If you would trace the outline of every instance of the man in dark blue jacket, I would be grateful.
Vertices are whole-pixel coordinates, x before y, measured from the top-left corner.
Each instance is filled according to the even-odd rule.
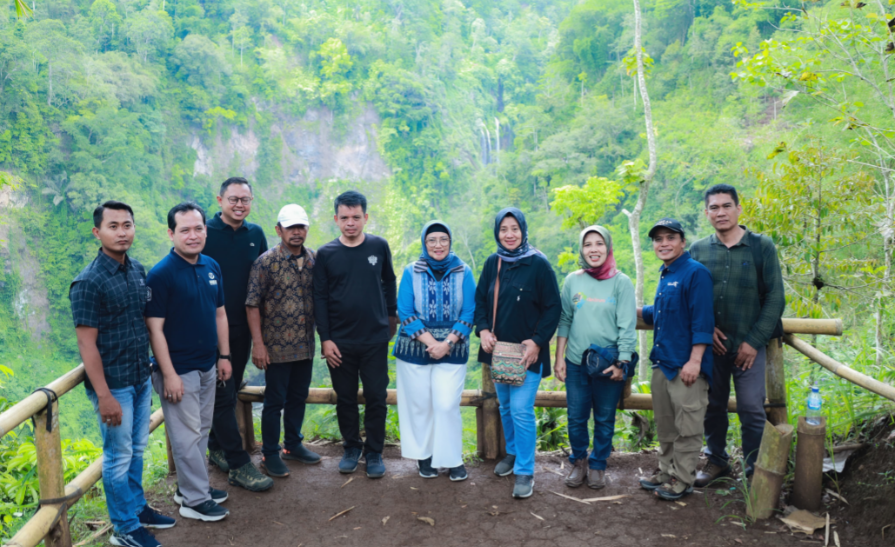
[[[713,363],[711,351],[705,351],[712,345],[714,328],[713,311],[713,283],[709,271],[686,252],[685,232],[677,220],[663,217],[649,232],[656,256],[663,261],[654,304],[637,311],[647,324],[654,326],[654,344],[650,356],[653,370],[651,390],[659,443],[659,470],[650,478],[641,480],[642,487],[655,492],[661,499],[677,500],[691,493],[703,438],[703,422],[707,406]]]

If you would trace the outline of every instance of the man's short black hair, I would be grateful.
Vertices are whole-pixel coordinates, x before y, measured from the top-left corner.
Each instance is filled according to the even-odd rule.
[[[190,211],[198,211],[202,217],[203,223],[206,223],[206,216],[204,211],[200,205],[193,201],[185,201],[175,206],[168,212],[167,219],[167,223],[170,230],[175,230],[176,226],[176,221],[175,216],[179,213],[184,213]]]
[[[366,213],[367,203],[366,197],[362,194],[356,191],[347,191],[337,197],[334,202],[334,206],[335,214],[338,214],[338,210],[339,206],[354,207],[361,206],[363,212]]]
[[[119,210],[128,212],[134,221],[134,216],[133,209],[128,205],[122,202],[111,200],[109,200],[96,207],[93,213],[94,226],[100,229],[105,209]]]
[[[736,188],[727,184],[716,184],[707,189],[705,193],[705,204],[707,205],[710,196],[720,194],[729,194],[733,199],[735,205],[739,205],[739,200]]]
[[[249,186],[250,192],[253,192],[252,186],[245,178],[241,177],[230,177],[222,183],[220,188],[219,195],[223,196],[229,186],[236,184],[245,185]]]

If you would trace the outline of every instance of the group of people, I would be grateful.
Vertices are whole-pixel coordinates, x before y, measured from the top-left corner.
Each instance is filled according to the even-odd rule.
[[[764,348],[775,333],[784,307],[782,278],[773,242],[737,224],[741,209],[735,188],[721,184],[707,190],[705,212],[716,233],[688,246],[680,222],[662,218],[648,233],[662,265],[654,304],[637,309],[631,280],[616,268],[611,233],[603,226],[586,227],[579,236],[579,269],[566,278],[561,292],[549,259],[529,243],[525,215],[516,207],[500,210],[493,225],[497,249],[485,262],[477,282],[472,269],[452,251],[453,234],[446,223],[434,220],[421,229],[421,257],[404,268],[398,287],[388,241],[364,231],[368,218],[366,197],[347,191],[334,200],[334,220],[342,235],[314,251],[305,245],[311,223],[304,208],[292,203],[280,209],[275,229],[280,242],[270,250],[262,228],[247,221],[254,195],[248,180],[236,177],[222,183],[217,199],[221,210],[209,220],[200,206],[188,201],[171,208],[166,219],[173,250],[149,271],[128,255],[135,233],[134,213],[129,205],[111,200],[95,208],[93,233],[102,245],[96,257],[73,281],[70,291],[73,319],[87,375],[86,388],[97,414],[103,441],[103,482],[113,529],[112,545],[160,546],[147,528],[169,528],[176,522],[147,505],[142,488],[143,455],[148,439],[152,389],[160,398],[178,477],[175,499],[183,517],[209,522],[225,519],[227,492],[210,488],[205,457],[228,475],[228,484],[260,493],[291,472],[284,459],[313,465],[322,459],[303,444],[302,426],[311,380],[316,330],[337,397],[336,411],[344,449],[338,471],[353,474],[363,459],[367,477],[383,477],[389,345],[394,338],[402,457],[416,460],[422,478],[436,478],[443,469],[452,481],[465,481],[460,405],[473,332],[480,338],[479,362],[490,367],[495,349],[508,342],[521,349],[520,381],[495,384],[507,454],[493,470],[499,476],[515,475],[513,498],[532,496],[537,432],[534,407],[540,380],[553,374],[566,384],[571,469],[564,482],[570,487],[604,488],[617,407],[637,362],[635,329],[638,316],[654,328],[651,387],[659,444],[659,470],[640,484],[663,499],[678,499],[729,472],[727,402],[733,377],[741,422],[747,476],[754,464],[764,422]],[[261,471],[244,450],[235,416],[235,402],[249,360],[265,374]],[[362,438],[357,395],[361,381],[366,402]],[[709,462],[696,474],[704,431]],[[557,335],[555,365],[551,371],[550,341]],[[594,416],[593,449],[587,427]]]

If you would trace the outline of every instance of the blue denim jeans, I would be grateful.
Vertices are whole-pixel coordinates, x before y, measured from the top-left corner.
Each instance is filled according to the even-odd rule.
[[[611,452],[617,406],[624,389],[625,382],[615,381],[605,378],[594,378],[590,377],[585,366],[576,364],[566,359],[567,367],[566,387],[568,410],[568,433],[571,450],[569,459],[572,464],[579,460],[588,459],[588,467],[597,470],[606,470],[607,460]],[[590,442],[588,431],[588,422],[593,410],[594,423],[593,450],[588,458],[588,449]]]
[[[534,470],[537,430],[534,409],[534,404],[541,378],[540,370],[536,372],[529,369],[527,373],[525,382],[520,386],[513,386],[495,382],[495,386],[506,444],[507,453],[516,456],[514,471],[515,475],[534,475]]]
[[[96,411],[103,443],[103,455],[102,478],[110,519],[116,532],[124,535],[140,527],[138,516],[146,505],[142,484],[143,466],[143,455],[148,442],[152,391],[151,382],[148,378],[142,385],[110,390],[122,409],[121,425],[113,427],[102,423],[97,395],[93,390],[87,388],[87,394]]]

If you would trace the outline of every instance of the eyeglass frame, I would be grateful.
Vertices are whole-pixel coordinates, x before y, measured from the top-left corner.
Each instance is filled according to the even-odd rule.
[[[447,237],[436,239],[432,239],[428,238],[424,240],[427,246],[435,246],[441,244],[442,246],[447,245],[448,247],[451,243],[451,238]]]
[[[245,197],[230,196],[225,199],[232,205],[235,205],[240,202],[244,205],[248,205],[254,200],[253,196]]]

